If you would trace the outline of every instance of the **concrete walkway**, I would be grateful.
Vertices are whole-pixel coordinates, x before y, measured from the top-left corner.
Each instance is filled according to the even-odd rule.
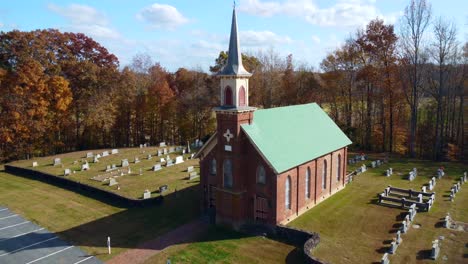
[[[166,248],[172,245],[190,242],[194,240],[197,236],[207,229],[208,225],[207,221],[202,219],[199,219],[184,225],[152,240],[137,246],[136,249],[130,249],[118,255],[107,262],[107,264],[129,264],[127,263],[137,264],[142,263],[151,257],[157,254]]]

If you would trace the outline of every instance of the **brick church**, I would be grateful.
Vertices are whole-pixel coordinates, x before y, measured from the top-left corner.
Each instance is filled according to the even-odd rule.
[[[249,106],[249,77],[252,75],[243,68],[237,26],[236,12],[234,8],[232,20],[228,59],[227,63],[218,75],[220,79],[220,106],[214,109],[217,120],[217,131],[203,146],[196,155],[200,160],[201,185],[203,192],[203,207],[212,214],[217,223],[230,225],[236,228],[245,223],[285,224],[343,188],[345,184],[347,146],[352,143],[328,115],[315,103],[265,109],[259,109]]]

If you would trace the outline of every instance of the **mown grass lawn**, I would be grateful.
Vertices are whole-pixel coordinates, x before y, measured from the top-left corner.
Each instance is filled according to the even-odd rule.
[[[303,254],[299,248],[262,237],[249,237],[231,230],[220,227],[210,227],[207,232],[201,235],[198,242],[189,244],[172,246],[159,254],[154,256],[146,261],[145,264],[165,264],[168,258],[172,264],[187,263],[194,264],[217,263],[304,263]]]
[[[455,220],[467,222],[468,206],[468,184],[464,185],[453,203],[449,202],[447,194],[453,184],[468,168],[459,163],[436,163],[429,161],[398,159],[393,159],[390,163],[357,176],[346,188],[318,205],[288,225],[320,233],[321,241],[318,247],[314,250],[313,254],[332,263],[379,263],[382,256],[387,250],[407,211],[395,208],[385,207],[377,204],[377,194],[382,192],[384,188],[390,185],[403,188],[412,188],[417,191],[434,176],[438,167],[445,166],[446,177],[438,181],[435,189],[437,201],[429,213],[423,212],[418,213],[413,224],[421,225],[420,229],[411,228],[407,234],[402,234],[403,242],[398,249],[395,255],[390,257],[391,263],[466,263],[468,252],[466,245],[468,238],[468,233],[448,230],[440,226],[441,220],[449,211]],[[439,260],[435,262],[426,258],[432,245],[431,241],[440,236],[444,236]],[[419,170],[418,177],[412,182],[406,180],[409,171],[415,167]],[[393,167],[394,175],[389,178],[383,176],[385,171],[388,167]]]
[[[168,192],[163,193],[166,195],[172,193],[175,189],[180,190],[198,184],[199,179],[188,181],[187,166],[194,166],[194,170],[199,174],[199,159],[188,159],[189,154],[183,155],[185,162],[169,167],[162,166],[162,170],[154,172],[152,168],[156,163],[160,163],[160,158],[166,158],[167,155],[157,156],[157,150],[164,148],[150,147],[146,148],[127,148],[119,149],[119,153],[100,158],[99,163],[93,163],[93,158],[85,158],[87,152],[93,152],[95,155],[104,151],[103,149],[66,153],[53,156],[37,158],[12,162],[13,165],[48,173],[62,178],[66,168],[76,172],[66,177],[72,180],[85,183],[102,189],[115,192],[127,197],[141,199],[146,188],[151,191],[153,196],[159,196],[158,190],[161,185],[168,185]],[[103,182],[90,179],[97,175],[105,174],[106,166],[114,164],[120,169],[121,159],[128,159],[132,173],[121,177],[117,177],[118,185],[108,186],[109,181]],[[90,170],[86,171],[81,171],[81,165],[83,160],[87,160],[90,165]],[[53,166],[53,162],[54,158],[61,158],[63,166]],[[167,154],[174,160],[176,156],[182,155],[181,152]],[[39,166],[32,168],[32,161],[37,161]],[[135,157],[139,158],[141,162],[134,164],[133,162]],[[148,154],[152,154],[152,159],[147,159]],[[143,172],[140,176],[140,168]],[[119,185],[121,190],[117,189]]]

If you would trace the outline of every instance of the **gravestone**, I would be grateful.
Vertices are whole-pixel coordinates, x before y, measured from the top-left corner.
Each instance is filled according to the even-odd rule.
[[[189,180],[192,180],[199,177],[199,174],[198,176],[196,171],[192,171],[194,172],[190,172],[189,176]]]
[[[32,164],[32,167],[37,167],[38,166],[38,162],[36,161],[35,160]]]
[[[381,260],[381,264],[390,264],[390,262],[388,258],[388,253],[385,253],[382,258]]]
[[[429,184],[428,188],[431,192],[432,191],[434,186],[433,187],[432,179],[430,182],[429,180]]]
[[[441,168],[440,167],[437,171],[437,175],[438,179],[441,179],[445,174],[443,169]]]
[[[97,156],[97,155],[93,157],[93,163],[98,163],[99,162],[99,158]]]
[[[195,154],[191,154],[190,159],[193,159]]]
[[[402,233],[407,233],[408,230],[407,221],[403,220],[405,221],[402,221],[402,225],[401,230]]]
[[[183,157],[184,156],[177,156],[175,160],[175,164],[179,164],[184,162]]]
[[[150,154],[147,155],[147,160],[151,160],[152,159],[152,155]]]
[[[101,158],[101,154],[97,153],[99,154],[95,155],[98,159]]]
[[[143,144],[140,144],[140,148],[143,148]]]
[[[397,235],[396,239],[396,243],[399,244],[401,244],[402,240],[401,236],[401,232],[399,229],[396,234]]]
[[[169,167],[174,165],[172,159],[171,161],[170,159],[166,161],[166,167]]]
[[[390,254],[395,254],[398,247],[398,243],[397,245],[396,241],[395,241],[391,242],[391,243],[389,251]]]
[[[432,243],[431,258],[431,259],[436,260],[439,254],[440,250],[439,246],[439,242],[438,240],[434,240]]]
[[[160,142],[159,147],[165,147],[166,145],[166,143],[164,142]]]
[[[64,176],[67,176],[71,174],[71,170],[68,168],[64,170]]]
[[[157,163],[159,164],[155,164],[153,167],[153,171],[158,171],[162,169],[161,164]]]
[[[53,166],[57,166],[61,165],[61,158],[55,158],[53,164]]]
[[[157,156],[159,156],[163,155],[163,151],[159,149],[157,151]]]
[[[90,168],[89,163],[85,162],[87,163],[82,164],[81,169],[81,171],[89,170]]]
[[[128,167],[129,165],[128,159],[125,159],[121,160],[121,167]]]
[[[184,149],[186,148],[182,149],[182,154],[185,154],[186,153],[186,149]]]
[[[94,157],[93,152],[89,152],[86,154],[86,158],[90,158]]]
[[[167,161],[163,158],[160,158],[160,163],[165,163]]]
[[[426,193],[426,186],[422,186],[422,188],[421,188],[423,193]]]
[[[175,151],[174,147],[170,147],[169,149],[169,153],[171,153],[175,152]]]
[[[143,171],[142,168],[139,168],[139,174],[140,176],[143,175]]]
[[[414,174],[414,172],[412,171],[409,172],[409,178],[408,176],[409,181],[413,181],[415,177]]]
[[[454,195],[452,194],[450,194],[449,198],[452,203],[454,200]]]
[[[386,172],[386,177],[390,177],[391,176],[390,172],[391,171],[387,169]]]
[[[116,178],[109,178],[109,186],[113,186],[118,184],[118,182],[114,179]]]
[[[374,168],[376,168],[376,162],[374,161],[371,162],[371,167]]]
[[[449,213],[448,212],[445,218],[444,225],[445,228],[450,228],[451,224],[451,218]]]
[[[417,168],[413,168],[413,170],[415,177],[418,175]]]
[[[134,159],[134,164],[136,164],[140,162],[139,158],[135,156]]]
[[[112,149],[111,152],[111,154],[118,154],[119,153],[118,149]]]
[[[116,164],[112,164],[111,167],[112,170],[118,169],[117,168]]]
[[[364,172],[368,169],[367,168],[365,164],[364,163],[361,167],[361,171]]]
[[[110,165],[107,165],[106,168],[106,170],[104,171],[108,172],[112,170]]]
[[[168,190],[168,186],[167,185],[163,185],[159,187],[159,193],[163,193],[167,191]]]
[[[189,166],[188,168],[187,166],[187,172],[191,172],[194,171],[194,167],[193,166]]]
[[[151,198],[151,192],[149,190],[145,190],[145,192],[143,194],[143,199],[147,199]]]
[[[390,168],[389,167],[390,175],[393,175],[393,170],[394,169]]]
[[[164,148],[163,150],[163,154],[166,155],[168,154],[167,148]]]
[[[110,156],[109,155],[109,151],[106,151],[102,152],[102,157]]]

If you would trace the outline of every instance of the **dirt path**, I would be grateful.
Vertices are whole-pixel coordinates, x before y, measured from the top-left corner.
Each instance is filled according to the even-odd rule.
[[[200,218],[194,221],[184,225],[152,240],[137,246],[136,249],[130,249],[120,254],[105,263],[110,264],[129,264],[127,263],[137,264],[141,263],[168,247],[172,245],[189,242],[193,240],[196,236],[204,231],[208,227],[208,223]]]

